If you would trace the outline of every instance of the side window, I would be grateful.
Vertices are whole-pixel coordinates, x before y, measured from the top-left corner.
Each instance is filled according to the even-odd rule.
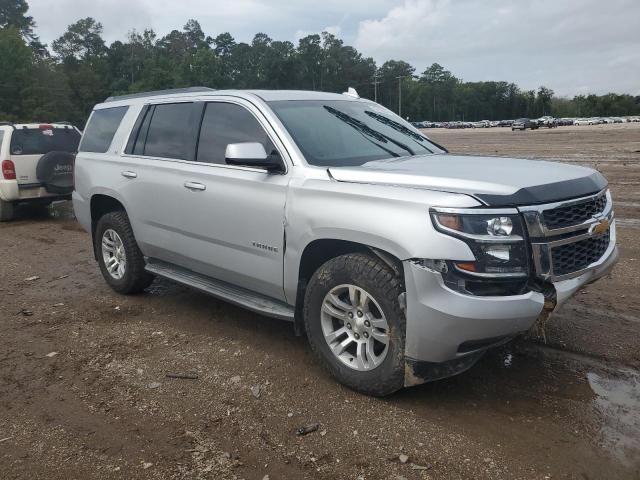
[[[252,114],[244,108],[235,104],[218,102],[220,103],[207,103],[200,132],[197,156],[197,161],[220,164],[225,164],[225,154],[226,146],[231,143],[258,142],[263,144],[267,153],[270,154],[275,151],[275,147],[264,130]]]
[[[95,110],[92,115],[88,124],[85,129],[83,138],[79,147],[79,151],[84,152],[90,152],[103,153],[107,152],[120,123],[129,107],[118,107]]]
[[[125,149],[126,154],[142,155],[143,154],[150,121],[155,107],[146,104],[142,109],[133,127]]]
[[[155,106],[150,116],[150,121],[146,138],[143,154],[147,156],[188,160],[192,160],[194,155],[197,132],[197,127],[200,117],[201,105],[190,103],[177,103],[173,104],[160,104]],[[137,141],[134,149],[137,154],[140,149]],[[141,136],[144,131],[141,127]],[[142,126],[143,128],[146,118]]]
[[[2,130],[0,130],[0,151],[2,148],[3,141],[4,135],[4,131]]]

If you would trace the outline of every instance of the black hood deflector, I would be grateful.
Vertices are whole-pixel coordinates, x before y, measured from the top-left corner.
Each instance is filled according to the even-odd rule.
[[[533,186],[522,188],[513,193],[508,195],[490,194],[483,193],[473,195],[477,198],[491,207],[510,207],[541,204],[555,202],[587,196],[594,194],[604,189],[608,184],[606,179],[598,172],[594,171],[591,175],[584,177],[541,185]]]

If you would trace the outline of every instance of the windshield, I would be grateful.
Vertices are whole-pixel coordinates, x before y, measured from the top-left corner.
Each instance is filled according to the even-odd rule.
[[[74,129],[70,128],[18,128],[12,133],[10,150],[12,155],[27,155],[44,154],[53,151],[61,151],[73,153],[77,151],[80,138],[80,134]]]
[[[372,102],[343,100],[320,101],[316,100],[294,101],[274,101],[269,104],[290,134],[304,155],[309,164],[319,166],[359,166],[371,161],[390,158],[439,153],[444,151],[401,119],[383,107]]]

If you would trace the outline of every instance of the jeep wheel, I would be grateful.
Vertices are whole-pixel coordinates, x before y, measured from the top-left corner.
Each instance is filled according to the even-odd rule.
[[[154,277],[144,269],[145,265],[144,259],[135,239],[126,213],[121,211],[107,213],[100,218],[96,227],[95,242],[95,250],[97,254],[99,265],[103,276],[112,289],[119,293],[127,294],[140,292],[150,285]]]
[[[373,255],[355,253],[341,256],[328,261],[317,270],[307,286],[303,312],[306,330],[312,348],[322,363],[334,377],[350,388],[369,395],[382,396],[390,394],[403,387],[404,379],[405,315],[399,304],[399,295],[403,292],[401,279],[397,273],[384,262]]]
[[[13,204],[9,202],[6,202],[0,199],[0,222],[4,222],[12,220],[14,217],[14,213],[15,208]]]

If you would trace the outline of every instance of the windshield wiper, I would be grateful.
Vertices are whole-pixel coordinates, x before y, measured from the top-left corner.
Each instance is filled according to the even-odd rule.
[[[399,123],[382,115],[369,111],[365,111],[365,114],[401,133],[405,134],[411,138],[423,148],[430,153],[434,153],[433,151],[421,143],[425,138]]]
[[[406,151],[412,156],[416,154],[406,145],[370,127],[363,122],[349,115],[334,108],[325,105],[324,108],[339,119],[363,133],[386,143],[390,142],[402,149]],[[376,143],[379,147],[384,149],[395,157],[399,157],[400,155]]]

